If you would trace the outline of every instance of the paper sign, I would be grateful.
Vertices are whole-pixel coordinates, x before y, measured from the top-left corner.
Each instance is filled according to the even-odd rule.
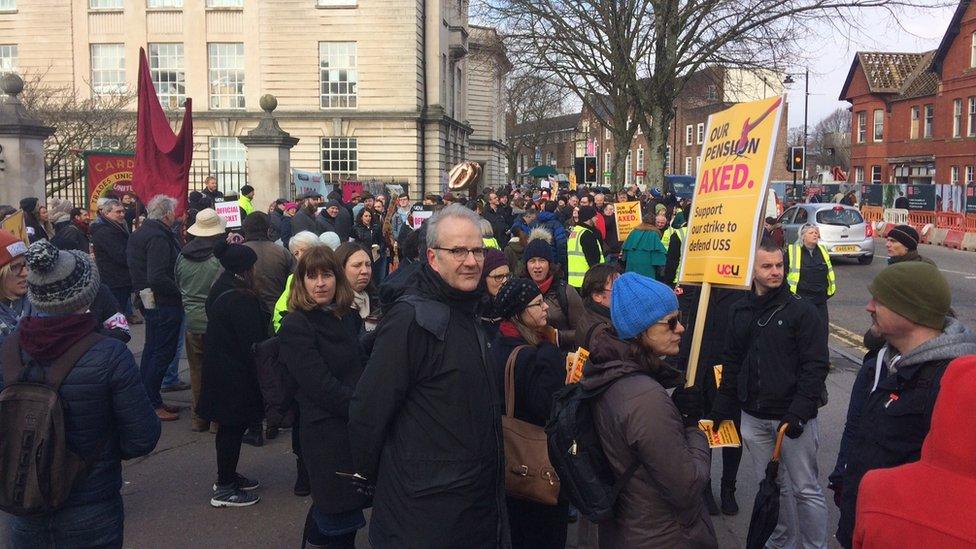
[[[617,229],[617,237],[620,242],[624,242],[632,231],[638,227],[642,222],[642,218],[641,205],[639,201],[633,201],[631,202],[619,202],[614,204]]]
[[[701,161],[688,224],[688,236],[683,244],[679,283],[711,283],[729,287],[747,288],[751,286],[753,265],[769,178],[782,111],[783,96],[739,105],[709,116],[706,134],[707,139],[702,148]]]
[[[718,432],[712,431],[713,421],[709,420],[699,420],[699,428],[706,436],[710,448],[729,447],[741,447],[741,441],[734,424],[731,420],[726,420],[721,423]]]
[[[425,210],[421,210],[415,211],[410,215],[410,220],[412,228],[416,230],[420,228],[425,220],[429,218],[433,215],[433,211]]]
[[[226,228],[237,228],[241,227],[241,216],[238,201],[234,201],[229,201],[219,202],[215,204],[215,209],[217,214],[226,221]]]
[[[296,196],[300,196],[309,193],[317,193],[324,197],[328,195],[333,189],[333,185],[325,183],[322,173],[302,170],[294,169],[292,170]]]
[[[571,354],[574,358],[569,370],[568,368],[565,384],[571,384],[579,382],[583,375],[583,368],[589,357],[589,352],[584,348],[580,347],[576,352]]]
[[[723,365],[714,365],[713,370],[715,380],[715,384],[716,388],[719,388],[721,384],[723,371]]]

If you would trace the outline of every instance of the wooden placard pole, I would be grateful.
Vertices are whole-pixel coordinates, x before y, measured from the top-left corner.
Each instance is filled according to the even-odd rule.
[[[701,288],[698,306],[695,315],[695,324],[692,337],[685,387],[690,389],[695,383],[697,373],[700,351],[708,309],[712,284],[709,282],[703,282]]]

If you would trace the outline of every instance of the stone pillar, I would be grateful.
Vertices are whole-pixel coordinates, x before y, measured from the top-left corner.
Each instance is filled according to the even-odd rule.
[[[260,98],[260,106],[266,112],[257,126],[246,135],[238,138],[247,148],[248,184],[255,188],[255,198],[254,203],[255,211],[267,211],[270,204],[279,197],[289,197],[291,185],[290,151],[300,140],[283,131],[271,113],[277,108],[277,100],[273,95],[267,94]]]
[[[38,197],[41,204],[46,203],[45,192],[45,169],[43,143],[55,130],[30,116],[17,96],[22,92],[24,85],[23,80],[15,74],[9,73],[0,78],[0,90],[4,95],[0,97],[0,203],[18,207],[20,200],[26,197]]]

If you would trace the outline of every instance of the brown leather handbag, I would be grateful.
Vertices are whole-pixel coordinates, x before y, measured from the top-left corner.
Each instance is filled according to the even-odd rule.
[[[528,346],[524,345],[514,348],[507,361],[505,371],[505,414],[502,418],[505,458],[505,487],[508,495],[517,498],[547,505],[556,505],[560,488],[560,483],[557,475],[549,460],[547,438],[544,428],[518,419],[514,418],[515,398],[515,385],[514,381],[515,361],[520,350]]]

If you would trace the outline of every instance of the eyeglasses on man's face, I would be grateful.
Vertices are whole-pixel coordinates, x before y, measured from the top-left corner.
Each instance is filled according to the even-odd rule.
[[[484,260],[486,252],[486,248],[482,247],[475,248],[455,247],[451,248],[435,247],[433,249],[441,251],[445,251],[450,253],[454,260],[461,262],[465,261],[470,253],[473,255],[476,261],[480,262]]]

